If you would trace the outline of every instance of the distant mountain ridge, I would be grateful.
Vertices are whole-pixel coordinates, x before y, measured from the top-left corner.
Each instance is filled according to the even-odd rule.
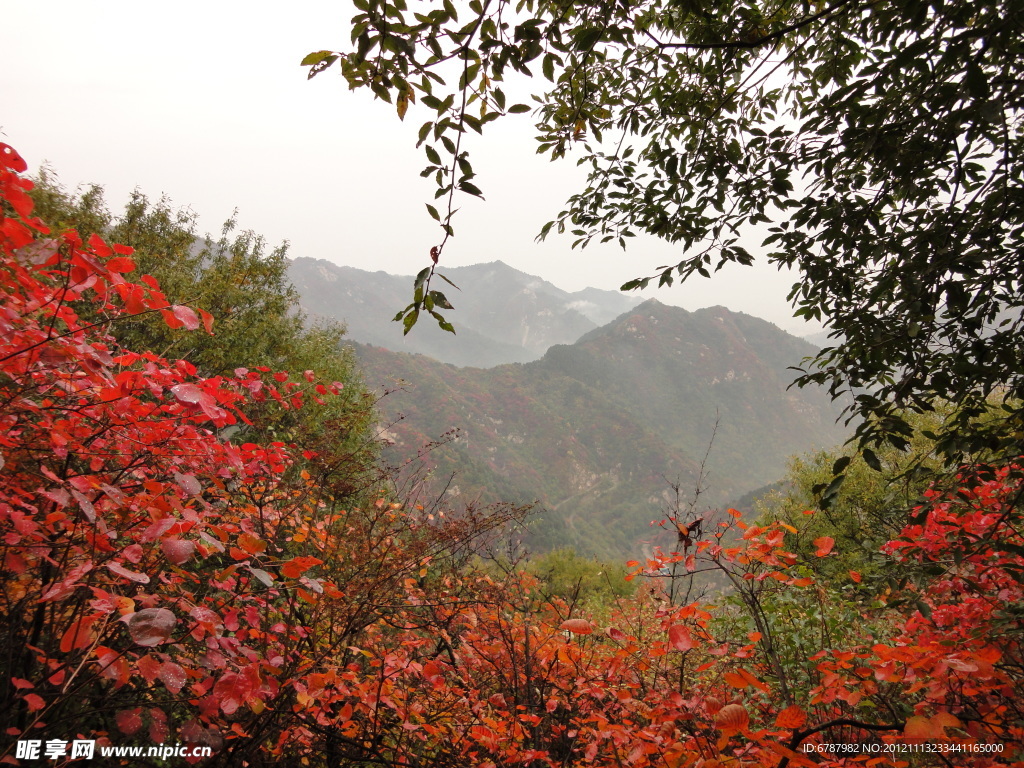
[[[790,455],[836,444],[847,436],[834,422],[840,408],[821,390],[787,389],[795,374],[788,369],[814,353],[816,348],[765,321],[717,306],[692,312],[648,300],[570,344],[553,345],[540,360],[486,369],[461,368],[372,346],[357,345],[357,353],[370,386],[400,387],[379,404],[389,423],[390,456],[398,463],[413,458],[424,444],[455,428],[460,437],[428,454],[427,466],[439,480],[455,474],[450,491],[483,501],[540,501],[542,508],[533,543],[538,549],[568,545],[603,557],[635,556],[652,535],[649,522],[662,516],[672,482],[692,490],[703,457],[714,435],[707,466],[710,487],[703,500],[720,504],[780,478]]]
[[[537,360],[554,344],[570,344],[640,303],[641,299],[618,292],[589,288],[575,292],[565,291],[540,278],[521,272],[499,261],[444,270],[461,291],[438,281],[439,287],[457,309],[449,315],[457,330],[457,336],[440,330],[428,317],[420,322],[413,333],[403,337],[401,324],[391,321],[397,311],[409,303],[413,278],[357,269],[318,259],[298,258],[290,263],[289,276],[301,296],[301,306],[310,315],[345,322],[351,339],[396,351],[423,354],[454,365],[480,367]]]

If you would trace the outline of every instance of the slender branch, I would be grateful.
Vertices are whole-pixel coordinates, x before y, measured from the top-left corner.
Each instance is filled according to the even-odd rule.
[[[750,41],[725,41],[718,43],[673,43],[661,41],[648,30],[644,30],[645,35],[649,38],[661,49],[668,49],[679,48],[695,50],[732,49],[753,49],[778,40],[790,33],[798,30],[811,24],[820,19],[828,17],[852,4],[853,0],[842,0],[842,2],[811,15],[764,36]],[[864,5],[867,7],[875,3],[871,2]]]

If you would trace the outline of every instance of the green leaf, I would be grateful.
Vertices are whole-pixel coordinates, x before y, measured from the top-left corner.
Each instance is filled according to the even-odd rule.
[[[419,314],[419,309],[415,309],[406,315],[405,316],[403,322],[404,328],[403,335],[407,335],[417,322]]]
[[[462,290],[458,286],[447,277],[441,273],[437,272],[439,273],[435,273],[437,277],[438,277],[446,282],[457,290]]]
[[[865,462],[872,470],[880,472],[882,469],[880,461],[874,451],[869,448],[864,448],[861,452]]]
[[[512,114],[519,114],[529,112],[531,108],[525,104],[515,104],[510,107],[507,111]]]
[[[845,455],[839,458],[833,463],[832,472],[833,475],[840,475],[847,467],[851,461],[851,456]]]
[[[420,289],[425,283],[431,272],[432,267],[425,267],[417,275],[414,282],[414,289]],[[412,308],[412,305],[406,309]]]
[[[554,81],[554,73],[555,55],[549,53],[544,56],[542,67],[542,72],[545,78],[550,81]]]
[[[313,52],[306,55],[302,60],[300,66],[311,66],[320,63],[332,55],[332,52],[327,50],[320,50],[322,51]]]
[[[454,309],[454,308],[447,299],[440,291],[432,290],[429,295],[437,306],[439,306],[445,309]]]
[[[589,50],[597,43],[601,36],[603,30],[599,27],[591,27],[580,30],[575,37],[574,47],[578,50]]]

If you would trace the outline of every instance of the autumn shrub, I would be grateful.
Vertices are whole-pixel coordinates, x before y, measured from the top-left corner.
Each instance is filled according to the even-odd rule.
[[[299,375],[238,367],[232,376],[202,376],[191,363],[125,347],[115,337],[119,322],[157,316],[171,329],[213,333],[214,316],[168,300],[155,278],[137,273],[130,248],[68,231],[55,235],[35,216],[23,160],[5,144],[0,149],[0,250],[0,562],[2,566],[0,707],[9,739],[99,739],[101,744],[181,742],[214,746],[213,764],[255,764],[324,755],[326,737],[318,730],[335,702],[323,695],[312,708],[310,695],[350,660],[355,639],[408,603],[406,581],[434,562],[458,558],[474,538],[512,515],[464,513],[433,522],[402,511],[395,499],[367,491],[360,506],[349,483],[332,483],[346,457],[327,445],[306,447],[267,438],[267,430],[255,430],[245,410],[289,412],[344,396],[342,387],[307,370]],[[15,761],[13,743],[4,742],[2,760]],[[88,304],[88,318],[76,310]]]
[[[636,592],[601,602],[597,612],[518,566],[480,566],[480,542],[521,518],[522,509],[418,507],[375,487],[355,497],[349,483],[330,481],[344,456],[315,441],[307,445],[247,426],[254,407],[271,427],[274,408],[286,413],[338,396],[339,388],[314,374],[239,367],[229,376],[203,376],[193,364],[121,345],[114,331],[123,317],[149,315],[194,334],[217,330],[212,314],[169,301],[156,280],[137,272],[130,249],[70,231],[54,235],[34,216],[22,159],[0,144],[0,634],[0,706],[5,732],[0,761],[17,765],[16,740],[98,739],[101,744],[183,743],[214,748],[204,764],[222,766],[604,767],[926,765],[1001,766],[1024,765],[1023,543],[1018,525],[1022,483],[1016,467],[960,478],[952,491],[935,488],[880,553],[907,576],[881,593],[855,570],[819,565],[841,560],[837,538],[815,529],[812,541],[784,519],[746,522],[733,510],[719,523],[675,520],[679,547],[627,565]],[[733,593],[680,601],[688,592],[665,584],[713,570]],[[159,758],[130,758],[125,765],[165,765]],[[91,302],[88,321],[74,308]]]

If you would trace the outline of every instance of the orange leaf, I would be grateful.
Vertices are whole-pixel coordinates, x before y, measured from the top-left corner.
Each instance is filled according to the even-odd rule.
[[[208,334],[213,334],[213,327],[214,319],[211,314],[202,309],[197,309],[198,313]]]
[[[798,705],[791,705],[780,712],[777,717],[775,723],[777,727],[792,730],[799,729],[806,723],[807,717],[805,712]]]
[[[940,712],[933,716],[930,720],[932,731],[931,740],[942,740],[950,738],[945,731],[946,727],[958,728],[962,728],[963,726],[960,720],[955,716],[948,712]]]
[[[767,685],[745,669],[740,669],[739,674],[746,680],[748,684],[765,692],[768,693],[770,689]]]
[[[89,646],[97,638],[93,627],[98,617],[98,613],[87,616],[81,617],[70,625],[61,639],[60,648],[63,653],[69,653],[75,650]]]
[[[829,554],[832,550],[835,543],[833,538],[828,536],[823,536],[814,540],[813,543],[817,549],[815,553],[817,557],[823,557]]]
[[[585,635],[592,633],[593,629],[590,623],[583,619],[569,619],[562,622],[560,626],[561,630],[570,632],[574,634]]]
[[[923,742],[929,740],[933,735],[933,728],[929,719],[922,716],[914,716],[907,719],[904,730],[904,738],[911,743]]]
[[[237,546],[246,553],[254,555],[259,554],[265,551],[267,547],[267,542],[259,539],[256,537],[246,533],[243,533],[238,536],[237,542]]]
[[[741,674],[734,672],[727,672],[723,677],[726,683],[735,688],[743,689],[749,686],[749,681]]]
[[[749,715],[744,707],[739,704],[730,704],[725,706],[719,711],[715,717],[715,725],[723,731],[731,731],[735,732],[745,729],[749,723]]]
[[[323,562],[323,561],[315,557],[309,556],[298,556],[287,562],[281,566],[281,573],[288,578],[297,578],[310,568]]]
[[[862,579],[862,575],[858,571],[850,570],[849,574],[852,580],[856,583],[861,583]]]

